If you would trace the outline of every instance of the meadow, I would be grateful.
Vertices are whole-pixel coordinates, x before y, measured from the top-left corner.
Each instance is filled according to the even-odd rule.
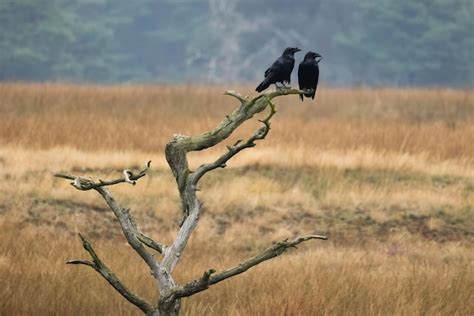
[[[199,195],[204,204],[202,219],[177,270],[177,280],[184,281],[194,279],[210,268],[218,270],[234,265],[278,240],[308,234],[326,234],[330,240],[310,242],[275,259],[184,301],[183,315],[473,315],[474,307],[474,90],[367,88],[340,89],[321,87],[315,101],[301,102],[295,95],[276,98],[278,112],[272,120],[272,128],[267,138],[229,162],[228,167],[211,173],[202,182]],[[87,258],[76,234],[80,232],[88,236],[103,259],[133,290],[151,301],[156,295],[146,268],[128,247],[112,214],[95,192],[78,192],[65,181],[52,177],[55,172],[62,171],[102,178],[118,177],[124,168],[141,168],[146,161],[152,160],[152,171],[135,186],[125,185],[114,186],[112,190],[118,200],[130,207],[143,231],[165,243],[171,241],[180,219],[180,204],[174,180],[164,158],[164,147],[174,134],[197,134],[212,128],[237,106],[236,100],[222,94],[229,87],[247,95],[255,95],[250,87],[194,86],[94,86],[90,85],[2,83],[0,89],[0,315],[141,315],[91,269],[63,264],[71,258]],[[210,161],[225,150],[225,146],[251,133],[260,124],[256,120],[243,126],[230,139],[210,150],[191,154],[191,167]]]

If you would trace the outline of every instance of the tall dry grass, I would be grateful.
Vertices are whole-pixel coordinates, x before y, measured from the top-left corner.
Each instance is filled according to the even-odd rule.
[[[393,239],[394,244],[360,247],[338,247],[320,244],[311,244],[255,268],[243,275],[220,284],[184,302],[183,315],[432,315],[471,315],[474,308],[473,291],[474,287],[473,254],[454,244],[442,246],[436,244],[411,240],[406,236],[399,236]],[[140,313],[117,294],[92,269],[64,265],[65,260],[85,256],[78,240],[58,238],[54,235],[28,230],[19,231],[14,228],[3,226],[0,232],[1,244],[0,270],[2,280],[0,309],[3,315],[139,315]],[[216,244],[210,244],[208,236],[201,235],[194,239],[177,273],[180,280],[196,279],[205,270],[211,267],[219,269],[235,264],[239,259],[248,256],[248,252],[236,250],[222,240]],[[151,301],[156,294],[144,265],[123,242],[102,240],[96,243],[96,249],[102,257],[132,289]]]
[[[267,139],[230,162],[228,168],[216,171],[203,181],[200,196],[204,203],[204,214],[176,274],[180,281],[196,278],[209,268],[222,269],[252,255],[273,241],[306,233],[326,233],[331,241],[309,244],[185,301],[183,314],[191,315],[473,315],[474,287],[473,254],[474,226],[474,91],[442,89],[339,89],[321,88],[315,102],[301,102],[295,96],[277,99],[278,111]],[[161,241],[170,242],[179,222],[179,201],[174,182],[163,156],[164,145],[174,133],[195,134],[213,127],[236,105],[234,100],[222,95],[224,87],[172,86],[97,86],[58,84],[28,84],[0,83],[0,310],[0,315],[124,315],[139,314],[90,269],[63,265],[66,260],[86,257],[75,234],[80,231],[88,235],[103,258],[136,292],[151,300],[156,294],[145,267],[127,246],[113,217],[94,192],[77,192],[66,183],[50,176],[60,170],[102,178],[114,177],[125,168],[138,167],[148,159],[154,160],[152,172],[135,186],[117,186],[111,189],[119,200],[130,206],[143,230]],[[225,149],[224,145],[207,152],[192,154],[192,167],[212,159]],[[258,125],[251,123],[239,129],[231,140],[244,137]],[[239,91],[253,96],[252,89],[239,86]]]
[[[193,134],[205,131],[215,126],[236,104],[233,99],[222,95],[224,87],[164,86],[135,86],[105,87],[47,84],[1,84],[0,89],[0,143],[39,149],[67,146],[90,151],[109,149],[124,151],[135,150],[150,152],[162,152],[164,146],[174,133]],[[356,148],[367,148],[375,150],[414,154],[425,153],[434,159],[472,159],[474,151],[472,144],[474,140],[474,91],[429,90],[361,89],[320,89],[316,103],[309,102],[301,103],[297,97],[280,98],[277,102],[279,112],[274,121],[274,127],[265,147],[276,147],[289,146],[288,150],[302,146],[310,150],[332,150],[345,151]],[[248,88],[241,88],[242,93],[251,95],[255,94]]]

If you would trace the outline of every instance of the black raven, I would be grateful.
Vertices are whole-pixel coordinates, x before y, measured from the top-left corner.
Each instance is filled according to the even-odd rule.
[[[303,61],[299,64],[298,72],[299,86],[300,90],[310,90],[310,92],[304,94],[306,97],[314,99],[318,83],[319,75],[319,67],[318,63],[321,61],[322,57],[320,54],[310,51],[305,55],[305,56]],[[300,96],[300,97],[303,102],[303,95]]]
[[[284,84],[285,82],[289,84],[291,80],[291,73],[294,67],[295,60],[294,59],[294,54],[299,51],[302,51],[298,48],[293,48],[287,47],[284,51],[281,57],[278,58],[272,65],[272,66],[265,71],[265,78],[262,83],[260,83],[256,89],[257,92],[260,92],[268,88],[271,84],[275,84],[278,89],[277,82]]]

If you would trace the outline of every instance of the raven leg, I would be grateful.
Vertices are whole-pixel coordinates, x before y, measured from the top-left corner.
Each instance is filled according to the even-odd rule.
[[[285,81],[283,81],[281,82],[282,86],[281,88],[284,89],[291,89],[291,87],[286,85],[285,86]]]
[[[277,84],[279,83],[275,82],[274,84],[277,90],[278,91],[283,89],[283,87]]]
[[[277,81],[276,83],[274,83],[278,91],[279,90],[291,89],[291,87],[287,86],[282,82],[279,82],[281,85],[280,84],[279,86]]]

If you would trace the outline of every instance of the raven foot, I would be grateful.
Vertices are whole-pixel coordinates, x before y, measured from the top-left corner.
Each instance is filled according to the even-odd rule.
[[[281,86],[276,83],[275,82],[275,86],[278,91],[287,90],[291,89],[291,87],[287,86],[283,83],[281,83]]]

